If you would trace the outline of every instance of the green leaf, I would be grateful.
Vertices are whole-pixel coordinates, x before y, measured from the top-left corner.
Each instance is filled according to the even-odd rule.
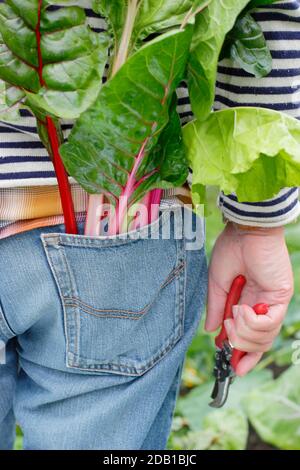
[[[198,185],[215,185],[227,194],[236,192],[239,201],[255,202],[273,197],[283,187],[296,186],[300,185],[300,123],[295,119],[283,113],[261,108],[232,108],[212,113],[205,122],[193,121],[187,124],[183,130],[184,139],[188,154],[188,158],[193,171],[193,186],[194,198],[198,199],[197,192]]]
[[[25,93],[21,90],[15,87],[6,84],[4,81],[0,80],[0,121],[12,123],[16,123],[21,119],[20,112],[21,103],[22,103],[25,96]]]
[[[132,51],[137,41],[141,41],[151,34],[161,32],[169,28],[180,26],[188,13],[205,7],[213,0],[141,0],[138,4],[136,11],[136,15],[130,45],[130,50]],[[116,48],[118,48],[124,27],[129,0],[116,0],[113,2],[110,0],[94,0],[93,4],[94,10],[105,17],[108,22],[116,43]]]
[[[238,18],[233,28],[227,36],[223,51],[223,57],[231,57],[239,67],[258,78],[268,75],[272,69],[272,57],[268,47],[261,27],[248,12]]]
[[[169,122],[163,130],[153,150],[144,161],[140,168],[137,177],[141,177],[146,174],[154,173],[142,183],[134,193],[134,200],[140,200],[144,194],[155,188],[167,189],[173,187],[178,187],[184,184],[188,176],[188,165],[185,147],[183,142],[181,122],[178,114],[176,110],[177,102],[177,97],[175,92],[169,111]]]
[[[184,73],[188,55],[192,31],[189,26],[185,31],[174,31],[161,36],[147,44],[131,57],[113,78],[104,85],[95,103],[79,118],[70,135],[68,142],[61,147],[61,154],[68,171],[87,191],[92,193],[105,192],[114,202],[119,197],[135,165],[138,154],[141,164],[137,175],[140,182],[151,176],[152,162],[148,159],[169,119],[169,108],[174,92]],[[173,183],[181,181],[185,172],[181,176],[182,166],[180,160],[183,155],[180,146],[173,158],[173,162],[177,162],[175,168],[171,169],[163,152],[159,156],[155,150],[154,160],[161,172],[158,178],[158,188],[163,178]],[[176,139],[180,138],[178,127],[178,119],[173,113],[168,131],[172,134],[178,132]],[[168,142],[168,134],[161,136],[161,140],[172,149],[172,142]],[[159,157],[163,162],[159,168]]]
[[[116,51],[119,46],[123,30],[125,24],[126,16],[128,5],[128,0],[114,0],[113,2],[110,0],[93,0],[93,7],[94,11],[104,17],[107,21],[109,30],[114,40],[114,47]]]
[[[83,9],[77,6],[72,6],[75,2],[69,2],[43,1],[40,9],[39,0],[6,0],[0,7],[0,79],[15,87],[19,88],[26,93],[27,103],[32,109],[37,108],[41,111],[63,118],[76,118],[89,106],[93,103],[101,87],[103,72],[107,56],[107,39],[105,34],[95,34],[86,24],[86,17]],[[48,7],[57,4],[69,5],[53,10]]]
[[[134,43],[137,39],[142,40],[149,35],[155,33],[160,32],[168,28],[180,26],[188,13],[196,12],[197,10],[206,8],[212,0],[150,0],[146,1],[142,1],[136,19],[133,32],[133,37]]]
[[[196,20],[194,36],[188,69],[188,84],[192,108],[194,113],[199,120],[205,120],[211,111],[214,100],[217,69],[220,53],[227,34],[233,27],[238,16],[250,0],[217,0],[212,0],[206,9],[197,15]]]
[[[300,366],[292,366],[276,380],[268,383],[259,388],[251,391],[245,400],[245,406],[252,424],[260,436],[264,441],[284,450],[300,450]]]

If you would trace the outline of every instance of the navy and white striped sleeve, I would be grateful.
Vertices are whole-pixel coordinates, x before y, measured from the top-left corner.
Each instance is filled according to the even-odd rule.
[[[273,57],[273,69],[267,78],[257,79],[237,67],[235,63],[227,59],[220,62],[218,72],[215,105],[216,110],[237,106],[258,106],[285,112],[300,120],[300,0],[284,0],[257,10],[253,14],[263,30]],[[235,195],[219,195],[218,204],[226,219],[243,225],[267,227],[274,227],[284,225],[296,219],[300,215],[299,192],[298,188],[285,188],[275,197],[265,201],[253,203],[239,203]]]
[[[285,188],[274,198],[260,202],[250,203],[239,203],[235,195],[228,195],[220,194],[218,200],[218,206],[222,211],[225,219],[242,225],[262,227],[278,227],[289,223],[295,220],[300,214],[299,192],[298,188]]]

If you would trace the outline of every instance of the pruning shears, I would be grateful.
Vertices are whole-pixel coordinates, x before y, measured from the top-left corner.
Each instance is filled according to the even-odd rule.
[[[228,397],[230,385],[231,385],[236,375],[235,371],[237,366],[240,361],[247,353],[233,348],[229,341],[224,323],[225,320],[233,318],[232,307],[239,302],[243,289],[246,283],[246,279],[243,275],[239,275],[234,280],[231,286],[226,302],[222,328],[220,334],[215,338],[216,349],[214,375],[216,379],[213,391],[211,397],[213,400],[210,404],[211,407],[220,408],[224,405]],[[257,315],[263,315],[268,313],[269,306],[264,303],[254,305],[253,309]]]

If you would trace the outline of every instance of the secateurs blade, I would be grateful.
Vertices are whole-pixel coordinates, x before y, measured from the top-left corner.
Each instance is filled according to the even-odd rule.
[[[220,408],[224,405],[228,397],[230,385],[231,385],[236,375],[235,371],[239,362],[247,353],[233,348],[229,342],[224,322],[225,320],[233,318],[232,307],[239,302],[243,289],[246,283],[246,279],[243,275],[239,275],[234,280],[231,286],[226,302],[222,327],[220,334],[216,337],[215,342],[217,348],[216,352],[215,361],[214,375],[216,379],[213,391],[211,397],[213,400],[210,404],[211,407]],[[256,304],[253,308],[257,315],[263,315],[268,313],[269,306],[264,303]]]

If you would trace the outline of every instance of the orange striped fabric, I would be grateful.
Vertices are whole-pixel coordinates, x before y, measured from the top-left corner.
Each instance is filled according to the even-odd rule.
[[[59,191],[57,186],[39,186],[37,187],[30,187],[10,188],[0,189],[0,239],[4,238],[26,231],[38,228],[56,225],[65,223],[62,213]],[[81,222],[85,220],[86,211],[88,200],[88,194],[77,184],[71,184],[72,195],[77,222]],[[162,205],[171,205],[178,202],[177,197],[188,197],[190,193],[186,188],[177,188],[164,191]]]

